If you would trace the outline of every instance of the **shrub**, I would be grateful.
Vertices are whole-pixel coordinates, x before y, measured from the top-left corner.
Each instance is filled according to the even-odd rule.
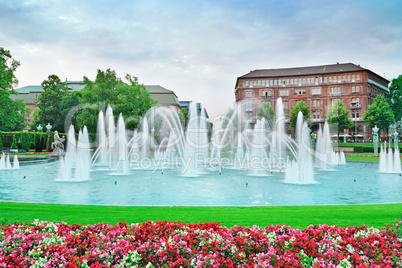
[[[11,145],[10,149],[18,149],[17,142],[15,137],[14,135],[13,141]]]
[[[355,146],[354,149],[354,153],[362,153],[363,151],[363,147],[361,146]]]

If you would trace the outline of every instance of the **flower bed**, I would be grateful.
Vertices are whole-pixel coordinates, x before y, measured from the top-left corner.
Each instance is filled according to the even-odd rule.
[[[353,227],[342,227],[324,225],[316,226],[311,225],[303,230],[294,229],[285,225],[269,226],[262,228],[255,226],[249,228],[241,226],[226,228],[217,223],[184,224],[167,222],[147,222],[128,225],[122,222],[116,225],[101,224],[91,225],[69,225],[65,223],[50,223],[36,220],[30,224],[0,225],[0,267],[203,267],[402,267],[402,241],[398,225],[382,230],[365,226]]]

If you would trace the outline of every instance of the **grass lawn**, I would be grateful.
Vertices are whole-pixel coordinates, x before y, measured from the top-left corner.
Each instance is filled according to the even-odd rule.
[[[388,223],[395,223],[395,219],[400,219],[402,211],[402,203],[393,204],[365,205],[287,206],[228,207],[156,207],[134,206],[112,206],[78,205],[41,204],[6,202],[0,202],[0,223],[29,222],[37,219],[55,222],[63,221],[68,223],[93,224],[100,222],[115,224],[119,222],[136,223],[151,220],[158,220],[181,221],[186,223],[207,222],[219,222],[223,225],[229,227],[237,224],[246,226],[257,225],[261,227],[271,224],[285,224],[297,228],[303,228],[311,224],[325,224],[347,226],[367,225],[382,228]]]

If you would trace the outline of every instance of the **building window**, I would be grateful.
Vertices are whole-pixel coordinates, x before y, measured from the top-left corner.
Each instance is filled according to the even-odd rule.
[[[278,85],[281,85],[281,80],[279,78],[278,83]]]
[[[284,87],[285,83],[285,79],[283,79],[282,84]]]
[[[252,97],[252,91],[250,90],[246,91],[245,92],[245,97]]]
[[[273,80],[270,80],[270,84],[272,87],[273,83]]]
[[[265,86],[265,80],[262,80],[262,86]]]
[[[284,108],[288,108],[288,101],[283,101],[283,106]]]
[[[330,81],[328,82],[332,82],[332,76],[329,76],[328,80]]]
[[[249,85],[249,81],[247,79],[245,82],[245,87],[248,87]]]
[[[307,77],[307,84],[310,84],[310,79],[311,78]]]
[[[347,77],[347,81],[350,81],[350,74],[348,74]]]
[[[352,74],[352,82],[356,81],[355,80],[355,74]]]
[[[301,83],[302,81],[301,77],[300,79],[299,77],[299,85],[303,84]]]
[[[327,83],[327,77],[324,77],[324,83]]]
[[[361,116],[359,116],[360,114],[359,110],[353,110],[352,113],[352,117],[353,119],[357,119]]]
[[[268,88],[269,84],[269,80],[266,80],[266,85]]]
[[[293,85],[293,78],[290,79],[290,84]]]
[[[277,80],[274,80],[274,84],[276,87],[277,83]]]
[[[359,81],[360,81],[360,74],[356,74],[356,80]]]
[[[269,90],[263,90],[262,93],[263,98],[264,97],[268,97],[271,96],[271,91]]]
[[[359,92],[359,86],[356,86],[356,92]]]
[[[286,84],[289,85],[289,79],[287,77],[286,82]]]
[[[249,112],[253,111],[252,103],[248,102],[245,104],[246,108],[246,112]]]
[[[346,80],[346,75],[343,75],[342,78],[345,83]]]
[[[338,82],[341,82],[341,75],[338,75]]]
[[[271,101],[263,101],[263,103],[268,104],[271,108]]]
[[[352,86],[352,92],[355,92],[355,86]]]
[[[315,77],[315,84],[318,84],[318,77]],[[322,77],[320,77],[320,83],[322,83]]]
[[[258,86],[261,86],[261,80],[258,80]]]
[[[305,84],[306,81],[304,80],[306,80],[303,76],[302,80],[303,78],[302,83],[303,84]]]
[[[313,99],[313,107],[320,107],[320,100],[318,99]]]
[[[312,88],[312,94],[320,94],[321,92],[320,93],[320,88]]]
[[[320,117],[320,111],[318,110],[316,111],[314,111],[312,117],[314,119],[319,119]]]
[[[257,81],[254,81],[254,86],[257,86]]]
[[[280,96],[288,96],[288,90],[280,90]]]

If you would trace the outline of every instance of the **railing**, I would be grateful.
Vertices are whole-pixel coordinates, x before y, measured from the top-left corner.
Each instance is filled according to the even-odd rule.
[[[355,105],[350,105],[350,108],[353,109],[361,108],[361,105],[359,104],[353,104]]]

